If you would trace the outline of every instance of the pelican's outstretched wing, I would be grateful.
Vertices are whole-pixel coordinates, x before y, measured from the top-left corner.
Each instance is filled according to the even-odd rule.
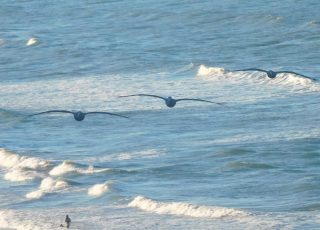
[[[281,73],[287,73],[296,75],[301,76],[305,78],[307,78],[311,80],[316,81],[316,79],[311,77],[306,76],[296,72],[292,71],[278,71],[276,72],[280,74]]]
[[[85,113],[86,115],[89,114],[106,114],[110,115],[117,116],[125,118],[129,118],[129,117],[118,114],[106,112],[89,112]]]
[[[47,111],[34,114],[33,114],[29,116],[41,115],[39,114],[54,113],[69,113],[73,114],[73,112],[65,110],[49,110],[51,111]]]
[[[186,100],[199,101],[203,102],[212,103],[220,105],[223,105],[224,103],[213,102],[211,101],[199,99],[185,98],[181,98],[183,99],[179,99],[175,100],[178,101],[176,102]]]
[[[258,71],[267,73],[267,71],[262,69],[256,68],[249,68],[247,69],[233,70],[232,72],[248,71]]]
[[[135,94],[131,95],[119,96],[120,97],[125,97],[140,96],[146,96],[158,98],[165,100],[167,99],[165,98],[160,96],[147,94]]]

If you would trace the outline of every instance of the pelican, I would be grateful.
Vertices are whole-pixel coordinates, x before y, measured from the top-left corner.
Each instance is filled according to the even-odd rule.
[[[90,112],[84,113],[80,111],[75,112],[64,110],[49,110],[51,111],[47,111],[34,114],[30,115],[31,116],[39,115],[49,113],[66,113],[73,114],[74,118],[76,121],[80,121],[84,120],[86,115],[91,114],[106,114],[110,115],[117,116],[125,118],[129,118],[128,117],[121,115],[113,113],[105,112]]]
[[[219,103],[205,100],[199,99],[188,98],[176,99],[172,98],[171,96],[167,97],[163,97],[155,95],[145,94],[135,94],[131,95],[119,96],[120,97],[124,97],[141,96],[145,96],[159,98],[164,100],[167,107],[172,108],[175,106],[178,101],[195,101],[199,101],[204,102],[217,104],[221,105],[224,103]]]
[[[249,71],[255,71],[262,72],[266,73],[268,77],[272,79],[276,77],[278,75],[276,74],[287,73],[296,75],[301,76],[308,79],[313,80],[315,81],[316,79],[303,75],[302,74],[291,71],[281,71],[265,70],[257,68],[249,68],[247,69],[233,70],[232,72]]]

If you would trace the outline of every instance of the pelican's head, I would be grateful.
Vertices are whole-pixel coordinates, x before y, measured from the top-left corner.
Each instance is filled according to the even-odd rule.
[[[75,120],[80,121],[84,120],[85,116],[85,114],[80,111],[76,112],[75,111],[74,116]]]

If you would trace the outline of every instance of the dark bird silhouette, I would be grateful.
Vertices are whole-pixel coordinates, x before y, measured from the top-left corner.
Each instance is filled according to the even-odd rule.
[[[73,114],[74,118],[76,121],[80,121],[84,120],[86,115],[91,114],[105,114],[109,115],[122,117],[124,118],[128,118],[128,117],[121,115],[113,113],[105,112],[90,112],[84,113],[80,111],[76,112],[69,111],[65,110],[49,110],[51,111],[47,111],[34,114],[30,115],[31,116],[39,115],[49,113],[66,113]]]
[[[145,94],[135,94],[131,95],[119,96],[120,97],[124,97],[141,96],[145,96],[159,98],[164,100],[166,105],[171,108],[173,108],[179,100],[180,101],[197,101],[211,103],[222,105],[224,103],[219,103],[205,100],[199,99],[188,98],[176,99],[172,98],[171,96],[167,97],[163,97],[155,95]]]
[[[274,78],[278,75],[276,74],[287,73],[296,75],[301,76],[308,79],[313,80],[315,81],[316,79],[303,75],[302,74],[291,71],[281,71],[265,70],[257,68],[249,68],[247,69],[233,70],[232,72],[249,71],[257,71],[266,73],[268,77],[273,79]]]

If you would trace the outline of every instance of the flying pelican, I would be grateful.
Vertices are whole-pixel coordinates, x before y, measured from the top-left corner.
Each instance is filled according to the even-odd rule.
[[[292,74],[304,77],[305,78],[309,78],[307,79],[313,80],[315,81],[316,79],[300,74],[292,71],[281,71],[265,70],[257,68],[249,68],[247,69],[233,70],[232,72],[249,71],[257,71],[266,73],[268,77],[273,79],[274,78],[278,75],[276,74],[287,73]]]
[[[76,112],[69,111],[65,110],[49,110],[51,111],[47,111],[34,114],[30,115],[31,116],[39,115],[49,113],[66,113],[73,114],[74,118],[76,121],[80,121],[84,120],[86,115],[91,114],[106,114],[110,115],[117,116],[125,118],[129,118],[128,117],[121,115],[113,113],[105,112],[90,112],[84,113],[80,111]]]
[[[173,108],[179,100],[180,101],[188,101],[186,100],[199,101],[204,102],[217,104],[221,105],[224,103],[219,103],[205,100],[199,99],[188,98],[176,99],[172,98],[171,96],[167,97],[163,97],[155,95],[145,94],[135,94],[131,95],[119,96],[120,97],[124,97],[141,96],[145,96],[159,98],[164,100],[166,105],[171,108]]]

